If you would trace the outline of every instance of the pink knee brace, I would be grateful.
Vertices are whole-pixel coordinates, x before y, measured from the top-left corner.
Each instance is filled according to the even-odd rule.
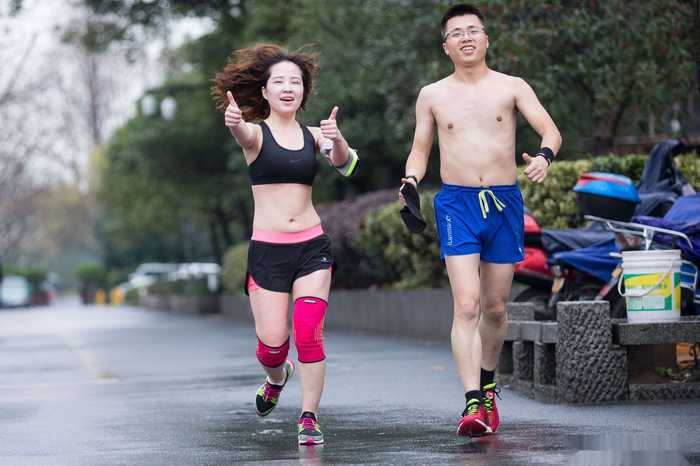
[[[258,343],[256,353],[258,359],[262,365],[269,367],[277,367],[283,364],[286,360],[289,349],[289,339],[286,340],[284,344],[278,347],[272,347],[265,345],[258,337]]]
[[[327,302],[322,299],[315,297],[301,297],[294,301],[293,316],[293,333],[298,355],[298,360],[303,363],[311,363],[321,361],[325,359],[325,355],[323,347],[323,324],[327,306]]]

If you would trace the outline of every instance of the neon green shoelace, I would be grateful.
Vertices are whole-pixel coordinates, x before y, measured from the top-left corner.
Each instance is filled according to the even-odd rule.
[[[475,414],[478,410],[480,402],[480,400],[476,399],[470,399],[467,403],[466,414],[469,415]]]
[[[500,388],[497,387],[495,382],[491,384],[485,385],[482,389],[483,392],[491,391],[500,398]],[[490,396],[485,396],[483,401],[485,409],[488,411],[493,411],[493,400]]]
[[[487,195],[490,195],[493,201],[495,206],[499,212],[505,208],[505,204],[499,199],[496,196],[490,189],[483,189],[479,192],[478,196],[483,218],[487,218],[487,215],[489,211],[489,205]]]

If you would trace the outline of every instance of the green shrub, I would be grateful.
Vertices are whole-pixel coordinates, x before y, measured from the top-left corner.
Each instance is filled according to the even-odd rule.
[[[695,153],[689,153],[691,154],[686,154],[676,157],[676,163],[682,173],[689,183],[693,186],[696,191],[700,191],[700,157]]]
[[[525,205],[533,214],[541,226],[560,228],[572,227],[579,223],[580,214],[576,202],[576,196],[571,190],[576,183],[581,173],[591,171],[591,160],[579,160],[570,162],[562,161],[553,163],[550,168],[547,177],[543,183],[537,184],[528,180],[520,169],[518,179]]]
[[[164,296],[177,293],[175,282],[169,281],[163,279],[159,279],[149,285],[147,289],[149,294],[158,295]]]
[[[105,287],[107,273],[104,267],[98,263],[90,261],[91,262],[82,262],[75,268],[74,275],[80,281],[83,286]]]
[[[116,269],[110,269],[106,274],[106,285],[108,288],[112,288],[123,283],[127,282],[129,278],[129,269],[118,268]]]
[[[414,288],[422,286],[435,287],[446,286],[447,280],[444,267],[439,260],[439,245],[435,228],[433,202],[435,192],[426,192],[421,195],[421,210],[429,226],[420,234],[411,234],[402,222],[399,214],[400,204],[395,202],[371,212],[367,217],[358,239],[354,244],[362,258],[356,265],[362,274],[372,278],[375,286],[391,286],[397,288]]]
[[[530,182],[520,169],[518,177],[526,207],[531,210],[541,226],[556,228],[569,228],[581,226],[583,220],[576,202],[576,195],[571,191],[581,174],[587,172],[608,172],[628,176],[637,184],[639,183],[648,155],[631,154],[623,156],[613,154],[604,156],[573,161],[558,161],[553,163],[544,182],[540,184]],[[689,182],[696,190],[700,189],[700,161],[696,154],[686,154],[675,158],[676,163],[683,174]]]
[[[358,267],[363,257],[354,246],[359,236],[361,227],[368,213],[381,207],[390,204],[397,199],[397,189],[386,189],[367,193],[329,205],[319,207],[318,212],[322,220],[324,230],[332,239],[332,254],[337,265],[332,284],[332,288],[365,288],[375,284],[373,276],[366,274],[367,269]]]
[[[133,289],[130,289],[125,293],[124,300],[125,303],[131,305],[138,305],[139,297],[139,290],[135,288],[131,288]]]
[[[239,294],[243,294],[243,283],[247,269],[248,242],[241,242],[229,248],[224,255],[222,277],[221,277],[223,288],[230,293]]]
[[[194,278],[186,280],[179,280],[175,282],[176,284],[181,283],[183,287],[181,293],[182,294],[190,296],[203,296],[207,295],[216,294],[218,290],[209,290],[208,283],[206,277],[199,278]]]
[[[598,172],[606,172],[620,174],[628,177],[638,184],[641,178],[645,164],[648,159],[648,155],[630,154],[622,156],[614,154],[604,155],[593,158],[588,158],[591,162],[591,167],[589,171]]]
[[[33,290],[40,290],[42,286],[47,279],[48,273],[45,269],[33,267],[28,267],[26,268],[18,268],[14,269],[14,273],[23,277],[31,284]]]

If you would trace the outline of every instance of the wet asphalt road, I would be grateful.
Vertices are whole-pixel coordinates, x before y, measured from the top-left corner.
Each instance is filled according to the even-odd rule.
[[[320,420],[327,441],[324,447],[297,447],[295,427],[299,397],[297,380],[293,378],[282,397],[280,405],[268,418],[257,418],[253,406],[254,393],[264,378],[254,355],[255,336],[251,327],[217,316],[205,318],[130,308],[83,307],[66,301],[48,309],[0,311],[0,465],[114,465],[353,464],[654,465],[700,464],[700,401],[645,403],[599,406],[548,405],[528,400],[505,388],[500,405],[503,427],[498,435],[474,440],[457,437],[454,433],[464,400],[447,345],[430,345],[410,340],[332,333],[327,335],[328,373]]]

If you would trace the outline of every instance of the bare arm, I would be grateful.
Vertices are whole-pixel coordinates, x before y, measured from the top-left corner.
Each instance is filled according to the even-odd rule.
[[[251,123],[243,122],[236,127],[229,129],[235,140],[244,151],[248,151],[254,148],[257,144],[258,140],[258,135],[262,133],[256,130],[256,125]]]
[[[434,130],[435,120],[430,108],[426,94],[425,87],[420,92],[416,104],[416,125],[412,147],[407,159],[405,172],[405,176],[415,176],[419,182],[424,178],[427,168],[428,161],[434,137]]]
[[[540,147],[547,147],[551,149],[556,156],[561,146],[562,140],[560,133],[552,119],[540,102],[532,88],[523,80],[518,78],[516,94],[516,107],[523,115],[532,128],[539,134],[542,139]]]
[[[339,131],[338,133],[339,137],[332,141],[332,149],[330,155],[331,163],[336,167],[340,167],[344,165],[348,162],[349,156],[349,148],[348,144]]]
[[[243,120],[241,111],[234,99],[232,93],[228,90],[227,95],[229,102],[224,115],[226,125],[236,141],[245,152],[249,151],[257,145],[261,132],[254,124],[248,123]]]
[[[336,117],[339,109],[336,105],[332,110],[327,120],[321,120],[316,139],[319,150],[323,151],[330,143],[331,148],[330,155],[330,160],[333,166],[340,167],[346,164],[349,158],[349,147],[341,132],[337,126]]]

